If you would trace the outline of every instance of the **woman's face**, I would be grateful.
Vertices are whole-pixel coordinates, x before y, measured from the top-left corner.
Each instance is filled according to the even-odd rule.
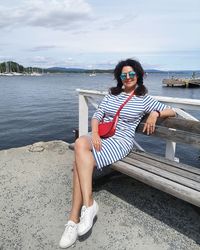
[[[128,93],[129,93],[134,90],[137,84],[137,76],[132,67],[130,66],[124,66],[122,69],[121,75],[120,77],[124,86],[124,91]]]

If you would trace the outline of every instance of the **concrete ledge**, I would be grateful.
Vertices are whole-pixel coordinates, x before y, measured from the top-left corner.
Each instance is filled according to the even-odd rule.
[[[0,171],[1,175],[0,180],[1,185],[0,200],[0,250],[37,250],[41,249],[50,250],[54,250],[59,249],[58,244],[66,222],[71,203],[71,173],[73,158],[73,152],[68,148],[68,144],[62,141],[54,141],[50,142],[41,142],[31,145],[23,147],[0,151]],[[92,233],[83,238],[79,239],[73,249],[84,249],[88,250],[101,249],[131,249],[144,250],[159,249],[157,250],[178,249],[200,249],[200,237],[199,226],[200,218],[196,209],[191,205],[145,185],[127,176],[121,175],[117,175],[112,177],[97,181],[94,187],[94,196],[99,204],[100,208],[98,219],[93,228]]]

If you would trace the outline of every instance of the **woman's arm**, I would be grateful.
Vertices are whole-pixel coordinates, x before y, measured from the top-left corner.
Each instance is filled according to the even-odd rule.
[[[107,94],[103,99],[98,108],[95,112],[93,116],[91,121],[92,135],[92,141],[94,148],[98,151],[100,151],[101,147],[101,139],[98,133],[98,125],[100,121],[102,121],[103,118],[105,114],[105,109],[108,104],[109,99],[110,95],[111,94]]]
[[[97,133],[98,135],[98,127],[99,121],[95,118],[94,117],[91,121],[92,134],[93,134]]]
[[[165,118],[169,117],[173,117],[177,115],[176,114],[174,110],[170,108],[167,108],[161,111],[152,111],[149,115],[147,119],[145,124],[144,125],[143,132],[147,131],[147,135],[154,133],[155,129],[155,125],[158,117]]]
[[[94,146],[94,148],[98,151],[100,151],[101,147],[101,139],[98,132],[98,127],[99,121],[95,118],[93,118],[91,122],[92,132],[92,142]]]

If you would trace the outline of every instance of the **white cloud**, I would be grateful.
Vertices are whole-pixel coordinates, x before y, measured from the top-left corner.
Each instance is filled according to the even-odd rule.
[[[137,18],[137,16],[136,14],[128,13],[128,14],[120,16],[116,18],[109,18],[109,19],[104,17],[100,18],[99,16],[98,20],[97,27],[99,30],[108,30],[119,29],[119,27],[123,27],[128,24],[130,24],[134,21],[133,20]]]
[[[11,58],[16,61],[29,65],[37,63],[44,66],[50,65],[73,67],[110,67],[121,59],[135,56],[144,63],[155,65],[162,65],[172,67],[181,67],[188,68],[191,64],[195,68],[199,68],[200,55],[198,51],[200,50],[200,36],[199,34],[200,20],[199,10],[200,6],[200,0],[170,0],[166,1],[154,0],[128,0],[124,2],[119,0],[110,0],[108,1],[96,0],[7,0],[1,3],[0,10],[0,35],[1,39],[0,54],[6,58]],[[9,29],[8,33],[5,29]]]
[[[32,57],[32,62],[35,63],[47,63],[49,59],[49,58],[41,56],[37,56],[33,58]]]
[[[27,26],[31,26],[62,30],[65,30],[73,28],[83,24],[84,21],[89,21],[92,17],[92,13],[90,5],[83,0],[32,0],[30,1],[23,1],[20,6],[14,7],[0,7],[0,28],[13,28],[17,26],[22,27]]]
[[[40,45],[42,46],[37,46],[30,49],[28,50],[31,51],[35,52],[39,51],[43,51],[57,48],[59,47],[55,45]]]

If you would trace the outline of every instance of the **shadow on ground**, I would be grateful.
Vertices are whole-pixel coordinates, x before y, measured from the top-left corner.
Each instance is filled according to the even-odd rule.
[[[188,203],[174,197],[142,183],[132,178],[122,174],[114,171],[107,175],[101,178],[94,180],[93,185],[94,191],[97,192],[104,189],[109,192],[118,197],[127,203],[137,208],[147,214],[153,217],[184,235],[194,240],[198,244],[200,244],[200,208],[194,206]]]

